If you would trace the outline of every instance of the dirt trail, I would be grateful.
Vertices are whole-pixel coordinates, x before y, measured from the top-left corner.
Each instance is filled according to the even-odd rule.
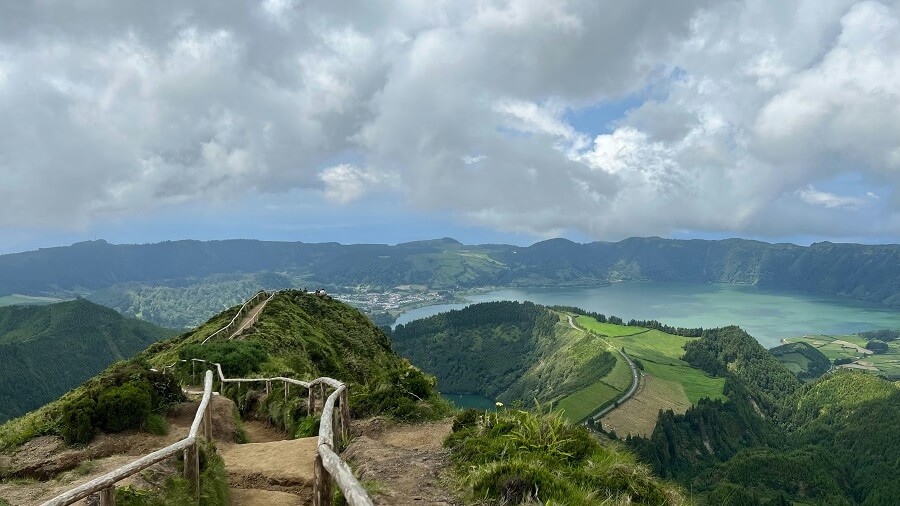
[[[227,468],[230,491],[230,504],[244,506],[289,506],[310,504],[312,496],[313,466],[318,438],[308,438],[288,440],[286,434],[265,421],[248,420],[242,423],[249,442],[245,444],[234,444],[222,445],[218,448]]]
[[[258,316],[263,310],[269,299],[265,299],[254,307],[242,320],[235,331],[228,338],[232,339],[241,334],[245,329],[253,324]]]
[[[375,505],[455,505],[460,504],[453,497],[452,493],[441,485],[442,478],[449,465],[449,452],[442,447],[443,440],[451,431],[451,420],[414,425],[396,425],[381,418],[354,422],[352,431],[354,439],[342,455],[350,461],[356,469],[361,481],[371,480],[377,484],[371,494]]]

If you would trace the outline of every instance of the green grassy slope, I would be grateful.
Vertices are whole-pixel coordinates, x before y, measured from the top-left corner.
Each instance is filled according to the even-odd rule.
[[[673,381],[682,385],[691,403],[695,404],[702,398],[723,399],[724,378],[713,377],[682,360],[685,345],[695,339],[666,333],[659,330],[597,322],[593,317],[582,315],[577,317],[578,324],[604,336],[611,346],[624,350],[632,359],[637,359],[642,363],[645,373],[664,380]],[[624,362],[619,368],[619,375],[605,380],[609,384],[626,390],[631,380],[630,372]]]
[[[99,372],[112,363],[132,356],[152,343],[173,335],[173,331],[166,330],[146,322],[124,317],[113,310],[81,299],[42,306],[13,306],[0,308],[0,421],[15,417],[45,404]]]
[[[439,387],[444,391],[456,393],[476,393],[499,399],[508,404],[517,400],[529,406],[536,400],[544,404],[558,401],[586,389],[576,399],[585,398],[593,401],[619,391],[617,387],[591,387],[612,371],[618,371],[617,360],[605,341],[568,325],[568,321],[563,315],[532,303],[493,302],[472,305],[462,310],[445,313],[397,327],[391,336],[396,350],[438,377]],[[566,407],[573,408],[571,401]]]

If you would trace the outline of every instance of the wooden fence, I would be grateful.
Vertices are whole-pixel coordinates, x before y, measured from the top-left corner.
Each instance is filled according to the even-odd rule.
[[[266,393],[271,395],[273,382],[283,382],[285,401],[289,395],[291,385],[306,389],[308,415],[315,414],[317,405],[322,401],[322,411],[314,469],[313,505],[318,506],[330,506],[332,502],[332,487],[335,482],[350,506],[372,506],[372,501],[358,481],[349,466],[339,457],[340,445],[349,439],[350,419],[347,385],[332,378],[322,377],[309,382],[283,377],[261,378],[226,378],[219,363],[208,363],[215,367],[219,380],[219,393],[223,394],[225,383],[265,383]],[[200,482],[198,444],[198,434],[202,426],[204,440],[212,441],[211,415],[209,406],[214,382],[213,372],[207,369],[204,376],[204,386],[202,399],[187,437],[64,493],[46,502],[41,506],[63,506],[71,504],[99,492],[101,506],[114,506],[116,483],[168,458],[172,458],[180,452],[184,454],[184,476],[189,482],[196,501],[199,501]],[[226,326],[207,337],[203,343],[220,334],[226,335],[240,324],[242,317],[264,298],[272,299],[278,292],[260,291],[244,303],[238,312]],[[192,359],[192,376],[195,376],[195,363],[207,363],[203,359]],[[187,360],[180,360],[163,368],[164,372]],[[334,390],[325,398],[326,388]]]
[[[184,460],[184,476],[190,485],[196,501],[199,501],[199,469],[198,434],[202,426],[203,438],[207,441],[212,441],[211,419],[209,406],[212,393],[213,379],[212,370],[205,373],[203,395],[187,437],[173,444],[145,456],[133,462],[105,474],[80,486],[70,490],[44,503],[43,506],[63,506],[71,504],[99,492],[101,506],[115,506],[115,484],[120,481],[166,459],[177,456],[178,452],[183,452]]]

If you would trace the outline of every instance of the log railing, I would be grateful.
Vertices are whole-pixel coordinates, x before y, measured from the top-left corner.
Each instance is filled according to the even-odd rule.
[[[241,322],[242,318],[258,303],[265,299],[267,302],[278,293],[278,291],[272,292],[260,291],[243,303],[241,307],[229,323],[204,339],[201,344],[204,344],[213,338],[221,334],[226,336],[230,332],[234,331]]]
[[[244,383],[265,383],[266,393],[271,395],[273,382],[282,382],[284,386],[284,396],[287,401],[291,385],[306,389],[307,397],[307,415],[316,414],[318,402],[323,401],[314,471],[313,506],[330,506],[332,502],[332,482],[336,482],[350,506],[371,506],[373,503],[349,467],[338,454],[342,444],[349,439],[350,417],[347,385],[337,380],[326,377],[321,377],[309,382],[285,377],[253,378],[226,378],[219,363],[209,363],[201,359],[192,359],[192,363],[202,363],[214,366],[218,374],[220,394],[224,393],[225,384],[234,383],[239,386]],[[326,387],[334,390],[325,398]]]
[[[198,435],[202,428],[203,440],[213,441],[210,411],[210,399],[212,394],[213,378],[212,371],[207,371],[204,380],[203,395],[187,437],[177,442],[103,475],[66,492],[46,502],[41,506],[63,506],[72,504],[93,494],[99,493],[101,506],[115,506],[115,484],[120,481],[164,460],[177,456],[179,452],[183,452],[184,460],[184,476],[190,485],[195,501],[199,501],[200,480],[199,465]]]

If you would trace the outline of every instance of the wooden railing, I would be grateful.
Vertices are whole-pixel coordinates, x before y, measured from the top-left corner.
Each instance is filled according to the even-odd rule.
[[[271,395],[273,382],[282,382],[284,386],[284,397],[288,398],[291,385],[307,389],[307,415],[315,415],[319,399],[323,401],[314,471],[313,502],[314,506],[330,506],[332,502],[332,482],[336,482],[350,506],[371,506],[373,503],[349,467],[338,454],[342,443],[349,439],[350,417],[347,385],[337,380],[326,377],[321,377],[309,382],[285,377],[255,378],[226,378],[219,363],[209,363],[201,359],[192,359],[192,363],[202,363],[215,366],[220,384],[220,394],[224,393],[224,384],[235,383],[239,386],[244,383],[265,383],[266,393]],[[325,398],[326,387],[330,387],[334,390]]]
[[[240,323],[244,315],[246,315],[255,305],[268,297],[267,302],[279,292],[275,291],[270,293],[263,290],[259,292],[244,302],[241,307],[229,323],[204,339],[201,344],[205,344],[213,338],[221,334],[226,335],[235,330]]]
[[[63,506],[71,504],[99,492],[101,506],[115,506],[115,484],[120,481],[166,459],[177,456],[178,452],[183,452],[184,460],[184,476],[190,485],[195,500],[199,502],[200,479],[198,445],[198,434],[202,428],[205,441],[213,441],[209,404],[212,393],[213,379],[213,371],[207,371],[204,380],[203,395],[187,437],[173,444],[145,456],[133,462],[109,472],[82,485],[66,492],[46,502],[41,506]]]

